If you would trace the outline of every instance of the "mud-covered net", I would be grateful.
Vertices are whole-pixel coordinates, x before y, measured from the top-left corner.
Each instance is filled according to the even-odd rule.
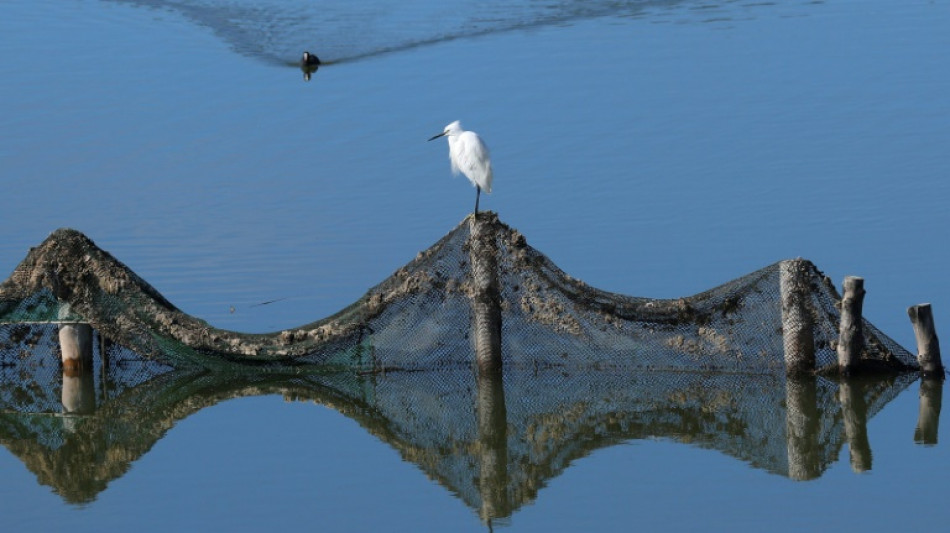
[[[85,321],[111,340],[162,363],[176,367],[201,367],[218,370],[267,369],[304,366],[325,370],[353,369],[358,371],[415,370],[466,367],[474,363],[479,309],[492,308],[500,325],[500,357],[505,368],[593,370],[661,370],[772,373],[784,371],[782,313],[779,262],[692,297],[669,300],[634,297],[600,291],[568,276],[492,213],[483,213],[477,220],[470,216],[451,232],[348,307],[329,317],[300,327],[269,334],[249,334],[220,330],[177,309],[142,279],[79,232],[59,229],[32,251],[0,288],[0,320],[7,322]],[[807,262],[807,310],[813,330],[817,368],[835,367],[840,297],[829,280]],[[915,357],[864,320],[864,344],[859,357],[899,370],[916,367]]]
[[[208,406],[237,397],[270,394],[326,405],[352,418],[486,518],[509,516],[575,460],[597,449],[630,439],[665,438],[716,450],[773,473],[800,480],[817,478],[849,443],[853,469],[871,468],[865,422],[913,381],[914,357],[865,321],[861,359],[897,371],[862,381],[820,375],[786,378],[784,358],[781,264],[772,265],[700,294],[670,301],[605,293],[570,277],[489,212],[475,220],[471,217],[347,308],[320,321],[280,332],[253,335],[221,330],[182,312],[120,262],[77,231],[59,230],[30,252],[0,289],[0,443],[69,502],[90,502],[180,420]],[[813,334],[817,369],[835,366],[839,295],[811,263],[798,261],[806,318]],[[90,359],[86,371],[72,375],[60,361],[68,349]],[[479,370],[486,342],[502,363],[503,373]]]

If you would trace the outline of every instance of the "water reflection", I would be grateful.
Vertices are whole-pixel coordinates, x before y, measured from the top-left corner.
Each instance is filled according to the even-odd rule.
[[[508,468],[508,431],[504,386],[500,374],[496,373],[487,375],[483,374],[477,377],[477,403],[479,466],[478,478],[481,503],[479,510],[480,517],[486,521],[496,517],[505,517],[510,515],[512,511],[508,490],[509,483]]]
[[[698,9],[689,9],[680,17],[671,14],[670,8],[698,4],[687,0],[644,0],[565,2],[556,1],[486,0],[475,3],[447,3],[435,0],[416,2],[404,8],[395,7],[390,2],[314,2],[298,0],[250,0],[238,2],[221,0],[201,0],[185,3],[172,0],[111,0],[120,3],[176,12],[197,24],[208,28],[219,38],[237,52],[278,64],[286,64],[303,49],[315,50],[327,64],[357,60],[445,42],[460,38],[482,36],[508,31],[560,24],[599,17],[635,18],[653,14],[658,23],[692,16],[703,22],[720,22],[749,17],[753,10],[769,7],[769,3],[736,4],[732,2],[702,3]]]
[[[426,372],[299,374],[233,374],[167,369],[103,342],[91,342],[97,334],[81,336],[96,365],[107,365],[106,372],[59,372],[57,350],[71,350],[76,336],[52,325],[0,327],[4,365],[0,387],[0,441],[43,482],[69,502],[91,502],[161,438],[175,423],[209,406],[237,397],[278,394],[290,400],[310,401],[333,408],[356,421],[465,502],[485,521],[506,517],[537,497],[538,491],[575,461],[595,450],[628,440],[659,437],[719,451],[766,471],[802,481],[819,477],[838,456],[844,443],[850,444],[852,469],[864,472],[872,467],[867,421],[914,380],[914,375],[838,382],[817,376],[788,382],[782,376],[659,372],[618,375],[614,372],[506,369],[504,373],[479,373],[468,367]],[[942,381],[931,381],[921,384],[921,416],[914,440],[935,443]]]
[[[938,426],[942,400],[943,379],[925,379],[921,381],[919,394],[920,398],[919,416],[914,435],[915,442],[926,445],[937,445]]]
[[[866,399],[865,382],[846,379],[839,385],[839,397],[844,421],[845,433],[849,445],[850,461],[853,471],[858,473],[871,470],[871,452],[867,429],[868,416]]]
[[[816,380],[811,378],[791,380],[786,384],[786,422],[788,465],[788,477],[798,480],[806,480],[818,477],[821,472],[821,452],[819,438],[821,423]]]

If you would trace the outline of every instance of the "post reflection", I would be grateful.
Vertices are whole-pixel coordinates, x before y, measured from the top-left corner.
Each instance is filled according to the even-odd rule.
[[[512,513],[508,492],[509,479],[508,474],[508,446],[507,415],[503,382],[500,374],[481,375],[477,379],[477,407],[479,463],[479,489],[481,497],[481,507],[478,512],[482,520],[487,522],[495,518],[506,517]]]
[[[845,432],[849,447],[851,468],[854,472],[859,473],[871,470],[872,458],[867,429],[868,408],[865,400],[866,386],[866,381],[855,379],[844,379],[839,385],[839,396],[845,428]]]
[[[942,401],[943,379],[924,379],[920,382],[919,399],[919,410],[918,419],[914,434],[914,441],[919,444],[928,445],[936,445],[938,441],[938,427]]]
[[[821,472],[821,462],[819,441],[820,419],[817,398],[817,385],[815,376],[805,376],[788,380],[786,384],[786,422],[789,478],[796,480],[810,480],[818,477]]]
[[[471,508],[486,523],[506,518],[536,498],[544,487],[574,463],[594,451],[629,440],[662,438],[719,452],[759,469],[798,480],[817,479],[840,455],[841,447],[850,444],[852,467],[859,472],[872,467],[866,421],[916,379],[914,375],[881,381],[836,381],[818,377],[788,380],[783,376],[718,373],[579,371],[511,364],[501,372],[478,373],[472,367],[362,374],[353,372],[223,373],[169,369],[111,344],[109,356],[109,394],[96,398],[95,372],[64,372],[61,389],[58,372],[43,374],[45,366],[20,358],[24,366],[4,371],[0,387],[0,441],[46,484],[71,503],[91,502],[182,420],[206,408],[234,398],[276,394],[295,401],[311,402],[337,410],[395,449]],[[95,344],[83,328],[44,326],[5,334],[0,326],[0,354],[5,362],[15,360],[5,352],[47,358],[61,350],[66,358],[86,361]],[[941,390],[938,382],[921,388],[921,415],[915,439],[935,443]],[[33,414],[48,408],[50,412],[84,413],[70,428],[48,423],[49,418]],[[528,357],[520,352],[507,357]]]

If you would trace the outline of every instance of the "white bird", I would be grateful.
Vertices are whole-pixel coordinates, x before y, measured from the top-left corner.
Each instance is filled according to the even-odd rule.
[[[459,121],[454,121],[446,126],[443,132],[430,138],[429,141],[445,136],[447,137],[452,171],[456,176],[460,172],[465,175],[477,190],[475,209],[475,213],[477,217],[480,193],[483,189],[487,193],[491,193],[493,176],[489,150],[482,140],[475,132],[463,130]]]

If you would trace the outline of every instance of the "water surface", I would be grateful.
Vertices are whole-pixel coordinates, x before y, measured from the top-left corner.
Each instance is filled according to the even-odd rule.
[[[273,331],[313,321],[346,306],[454,227],[472,209],[474,190],[461,178],[450,178],[445,144],[424,141],[454,119],[483,135],[493,152],[496,192],[481,201],[570,274],[596,287],[640,296],[675,297],[696,293],[786,257],[805,256],[838,282],[852,274],[866,277],[865,314],[908,349],[914,345],[905,307],[930,300],[940,333],[950,313],[950,292],[943,280],[950,159],[950,75],[945,67],[950,9],[936,2],[671,2],[579,3],[490,2],[450,10],[437,1],[393,6],[385,2],[116,2],[82,0],[74,2],[9,2],[0,7],[1,174],[4,186],[0,264],[8,272],[56,227],[78,228],[139,273],[179,307],[218,326],[245,331]],[[92,502],[76,507],[62,501],[8,453],[1,456],[0,508],[14,525],[34,529],[229,527],[240,530],[320,524],[330,529],[480,529],[485,524],[461,500],[350,419],[321,407],[264,396],[227,401],[182,420]],[[633,525],[679,529],[703,527],[883,529],[935,525],[946,520],[938,501],[946,452],[912,444],[918,403],[916,382],[870,421],[868,431],[875,460],[871,472],[854,476],[845,457],[813,481],[797,482],[749,466],[717,451],[659,440],[630,440],[575,460],[508,520],[512,528],[627,529]],[[306,83],[293,62],[307,48],[329,62]],[[828,504],[845,493],[856,505],[854,513],[840,514]]]

